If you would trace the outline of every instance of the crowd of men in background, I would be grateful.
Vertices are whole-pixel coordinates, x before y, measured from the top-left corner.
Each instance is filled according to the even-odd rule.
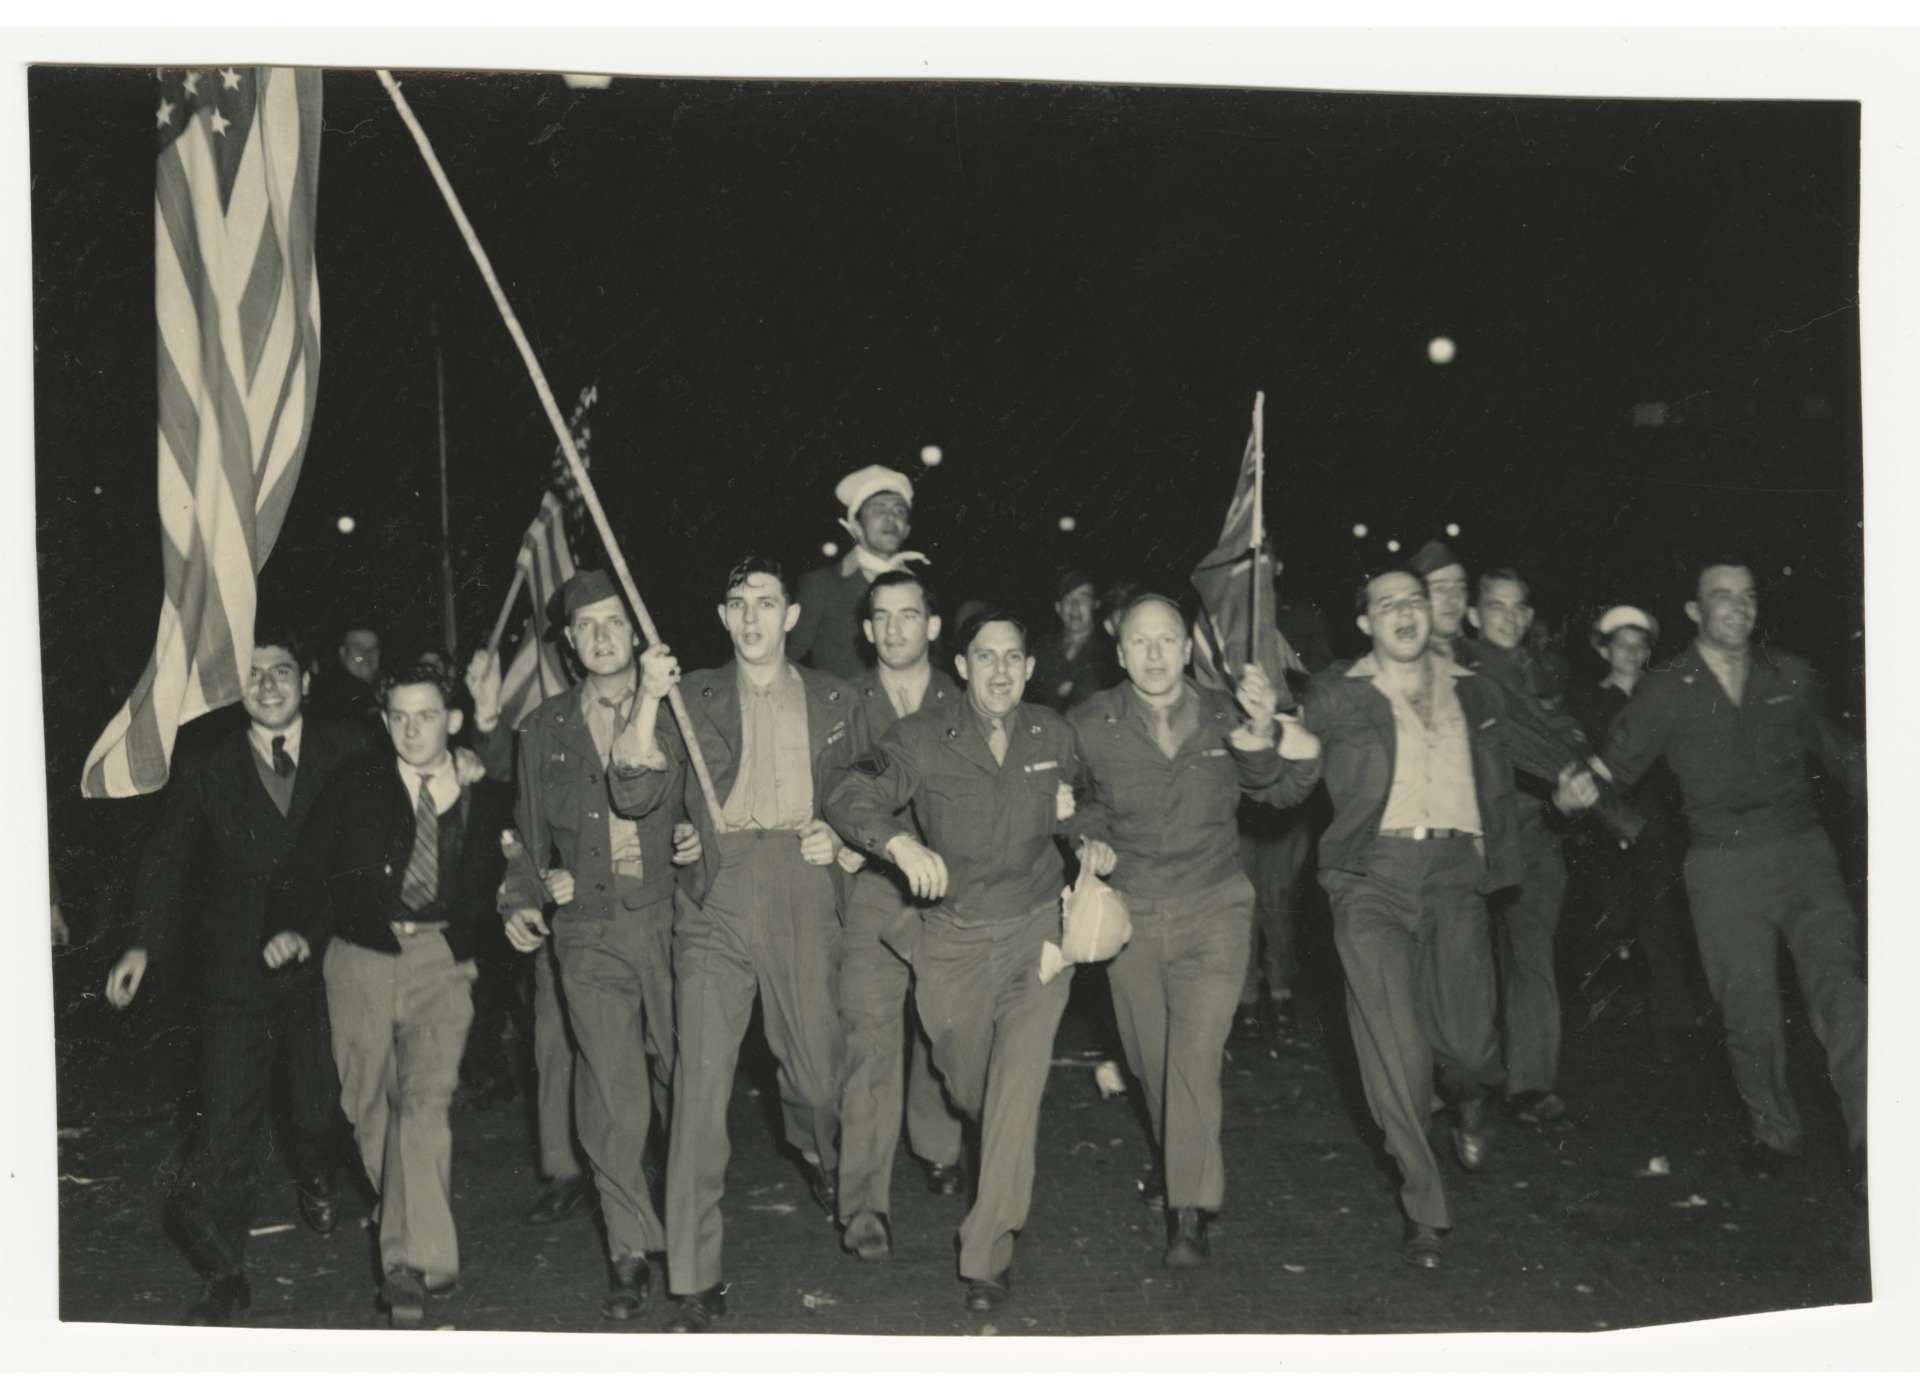
[[[868,466],[836,488],[853,548],[802,577],[752,554],[712,581],[730,661],[686,674],[665,644],[645,645],[618,584],[599,569],[570,577],[556,603],[578,680],[509,726],[497,654],[477,653],[462,677],[432,653],[394,666],[371,628],[348,629],[323,682],[298,636],[263,618],[243,699],[247,725],[178,755],[107,997],[122,1008],[190,928],[199,945],[200,1115],[197,1143],[171,1193],[172,1214],[205,1283],[188,1319],[231,1323],[250,1307],[244,1247],[265,1162],[271,1070],[285,1061],[298,1206],[309,1229],[333,1231],[345,1166],[355,1155],[375,1194],[383,1305],[395,1326],[418,1326],[460,1279],[449,1114],[463,1070],[476,1098],[512,1089],[500,1050],[516,1017],[512,958],[525,956],[542,1185],[528,1218],[555,1221],[598,1200],[607,1262],[606,1317],[640,1316],[663,1262],[672,1331],[707,1331],[727,1315],[723,1207],[735,1071],[756,999],[778,1079],[785,1150],[849,1254],[879,1264],[895,1250],[890,1195],[902,1129],[929,1191],[968,1200],[957,1253],[967,1310],[992,1314],[1012,1296],[1015,1244],[1031,1203],[1042,1098],[1074,968],[1061,951],[1062,891],[1082,868],[1118,891],[1132,934],[1104,974],[1111,1035],[1144,1101],[1155,1166],[1140,1195],[1165,1216],[1169,1267],[1204,1266],[1225,1194],[1220,1073],[1227,1043],[1273,1036],[1288,1014],[1304,930],[1324,922],[1343,974],[1348,1025],[1369,1109],[1398,1171],[1404,1263],[1438,1269],[1455,1220],[1428,1126],[1443,1111],[1458,1167],[1484,1169],[1490,1104],[1534,1125],[1565,1118],[1557,952],[1575,842],[1614,939],[1642,949],[1661,1052],[1702,1036],[1710,998],[1751,1128],[1741,1159],[1751,1173],[1778,1175],[1803,1147],[1786,1064],[1776,952],[1789,951],[1846,1120],[1856,1192],[1864,1199],[1865,997],[1860,931],[1809,785],[1814,762],[1862,796],[1863,757],[1826,715],[1807,664],[1757,639],[1754,573],[1736,556],[1703,557],[1684,606],[1697,634],[1657,667],[1652,612],[1626,603],[1602,611],[1591,632],[1605,680],[1576,686],[1534,646],[1530,588],[1513,568],[1471,571],[1441,542],[1371,570],[1353,599],[1366,654],[1337,661],[1325,617],[1285,595],[1274,621],[1304,668],[1284,677],[1241,666],[1228,693],[1193,677],[1191,619],[1178,596],[1076,570],[1060,576],[1047,629],[984,601],[943,612],[925,556],[907,551],[915,491],[902,473]]]

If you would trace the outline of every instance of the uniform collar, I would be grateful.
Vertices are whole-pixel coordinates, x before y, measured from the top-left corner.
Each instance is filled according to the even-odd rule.
[[[1374,652],[1369,651],[1352,665],[1344,674],[1347,679],[1371,679],[1382,672]],[[1456,678],[1471,678],[1476,673],[1454,660],[1447,660],[1444,674]]]

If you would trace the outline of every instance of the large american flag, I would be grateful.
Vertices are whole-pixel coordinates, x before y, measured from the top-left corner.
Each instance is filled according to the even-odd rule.
[[[515,566],[525,575],[527,593],[532,605],[532,616],[522,643],[503,678],[501,708],[508,723],[516,728],[544,700],[565,690],[569,686],[564,662],[557,645],[547,641],[544,635],[552,596],[576,572],[567,537],[565,506],[552,490],[543,495],[540,508],[525,535]]]
[[[239,699],[250,661],[257,575],[273,547],[292,498],[311,428],[319,374],[321,310],[313,256],[322,106],[319,70],[224,67],[162,71],[154,120],[158,143],[155,226],[158,389],[158,500],[165,584],[154,652],[137,685],[89,754],[81,786],[86,796],[131,796],[164,786],[179,725]]]

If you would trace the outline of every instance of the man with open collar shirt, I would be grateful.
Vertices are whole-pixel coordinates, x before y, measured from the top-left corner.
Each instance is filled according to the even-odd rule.
[[[1431,651],[1427,582],[1418,574],[1394,568],[1373,576],[1357,594],[1358,626],[1373,642],[1367,657],[1325,670],[1308,691],[1303,720],[1322,745],[1322,767],[1334,814],[1320,844],[1321,879],[1333,909],[1335,943],[1347,978],[1349,1023],[1366,1098],[1402,1178],[1400,1200],[1407,1218],[1404,1257],[1410,1266],[1432,1270],[1441,1264],[1441,1233],[1454,1223],[1439,1165],[1426,1138],[1437,1087],[1456,1112],[1451,1144],[1463,1168],[1477,1172],[1485,1163],[1484,1099],[1501,1081],[1486,896],[1517,881],[1522,864],[1515,831],[1513,765],[1501,739],[1505,703],[1497,686]],[[1567,811],[1590,805],[1598,795],[1591,776],[1568,767],[1554,798]]]
[[[820,815],[822,800],[865,744],[865,722],[852,685],[787,660],[784,646],[801,610],[789,599],[785,572],[773,560],[749,555],[732,568],[717,613],[733,644],[733,659],[724,667],[694,672],[679,683],[721,807],[715,815],[687,774],[687,748],[670,727],[646,735],[644,711],[631,749],[623,743],[610,774],[616,811],[646,811],[663,787],[682,785],[702,842],[703,877],[677,897],[673,958],[679,1043],[667,1183],[668,1264],[672,1291],[681,1299],[671,1331],[707,1331],[726,1311],[720,1206],[729,1151],[726,1117],[740,1048],[758,992],[767,1040],[778,1062],[785,1132],[816,1199],[829,1216],[835,1215],[839,1091],[844,1049],[835,988],[847,872],[839,859],[843,844]]]
[[[1695,643],[1665,668],[1647,673],[1611,728],[1602,756],[1616,783],[1630,789],[1662,758],[1677,781],[1690,840],[1683,870],[1704,972],[1723,1019],[1733,1076],[1752,1124],[1744,1165],[1756,1177],[1777,1176],[1802,1149],[1801,1124],[1788,1081],[1777,964],[1780,943],[1791,953],[1812,1026],[1824,1048],[1847,1127],[1854,1192],[1865,1195],[1866,998],[1857,926],[1831,842],[1818,821],[1808,772],[1811,759],[1844,784],[1856,802],[1864,800],[1865,766],[1858,746],[1825,718],[1817,678],[1806,661],[1781,649],[1752,643],[1759,605],[1750,568],[1720,555],[1701,568],[1685,612],[1698,628]]]
[[[955,1196],[961,1189],[962,1126],[930,1061],[930,1047],[917,1017],[909,1017],[910,961],[921,918],[897,869],[887,862],[870,862],[853,877],[839,967],[840,1013],[848,1048],[841,1102],[839,1205],[844,1248],[866,1262],[877,1262],[891,1256],[890,1184],[904,1109],[911,1148],[925,1167],[929,1189],[938,1196]],[[932,663],[930,648],[942,630],[936,600],[923,579],[897,569],[874,578],[863,601],[863,629],[879,660],[857,686],[869,736],[880,737],[905,716],[954,703],[961,688]]]
[[[1242,793],[1280,805],[1304,801],[1319,777],[1319,743],[1290,717],[1276,749],[1274,692],[1258,666],[1248,666],[1236,696],[1198,685],[1184,675],[1192,651],[1189,627],[1178,606],[1161,594],[1136,596],[1118,619],[1118,656],[1127,680],[1079,704],[1069,716],[1084,756],[1088,788],[1079,812],[1095,873],[1109,876],[1128,907],[1133,937],[1109,965],[1108,978],[1125,1055],[1146,1096],[1166,1188],[1169,1267],[1196,1267],[1208,1257],[1207,1221],[1221,1209],[1226,1181],[1221,1144],[1221,1061],[1247,966],[1255,892],[1241,865],[1236,813]]]
[[[1072,787],[1080,778],[1079,748],[1064,717],[1021,698],[1034,669],[1024,624],[1008,613],[988,610],[962,629],[955,663],[967,688],[961,699],[904,717],[855,763],[827,801],[828,817],[852,845],[897,867],[915,898],[927,902],[911,956],[916,1004],[932,1045],[932,1058],[958,1108],[981,1127],[980,1162],[974,1202],[959,1230],[959,1264],[969,1311],[990,1313],[1010,1297],[1014,1238],[1025,1222],[1031,1199],[1039,1112],[1057,1027],[1067,1001],[1070,973],[1040,981],[1041,946],[1059,934],[1064,864],[1057,836],[1074,832]]]

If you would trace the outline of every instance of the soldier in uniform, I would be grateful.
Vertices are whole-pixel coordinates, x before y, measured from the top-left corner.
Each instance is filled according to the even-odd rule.
[[[1118,861],[1094,863],[1125,899],[1134,935],[1109,966],[1108,980],[1127,1061],[1146,1095],[1166,1187],[1169,1267],[1192,1267],[1208,1258],[1207,1222],[1222,1205],[1225,1177],[1221,1146],[1221,1059],[1247,963],[1255,894],[1241,866],[1235,815],[1242,792],[1265,799],[1287,779],[1295,790],[1278,795],[1282,802],[1302,801],[1317,781],[1317,764],[1281,761],[1317,756],[1318,744],[1291,718],[1276,750],[1273,690],[1257,665],[1248,667],[1237,697],[1196,685],[1183,674],[1192,654],[1188,626],[1178,606],[1162,595],[1143,594],[1126,607],[1119,624],[1119,659],[1128,679],[1078,705],[1069,717],[1085,757],[1087,796],[1079,811],[1084,832],[1108,846]]]
[[[800,616],[788,640],[787,653],[794,660],[850,681],[860,681],[866,670],[860,648],[863,600],[870,583],[882,574],[928,558],[922,553],[902,549],[911,533],[914,492],[910,480],[901,472],[873,464],[843,477],[835,491],[846,513],[841,523],[854,542],[841,561],[811,570],[799,578],[796,599]]]
[[[959,1109],[980,1126],[981,1156],[974,1202],[959,1231],[959,1263],[969,1311],[990,1313],[1010,1297],[1014,1240],[1030,1208],[1039,1110],[1057,1027],[1067,1001],[1069,974],[1040,982],[1040,947],[1058,935],[1064,865],[1056,836],[1073,829],[1072,785],[1079,779],[1079,751],[1065,718],[1021,699],[1034,668],[1024,625],[1008,613],[988,610],[962,632],[956,664],[967,688],[963,698],[904,717],[856,763],[828,800],[828,818],[859,850],[896,866],[914,896],[929,903],[911,956],[917,1007],[932,1043],[933,1059]]]
[[[915,1017],[907,1028],[911,955],[921,917],[894,865],[875,861],[856,873],[848,906],[839,973],[840,1013],[848,1049],[842,1094],[839,1199],[845,1249],[865,1261],[883,1260],[891,1254],[890,1180],[901,1127],[903,1101],[912,1151],[925,1165],[929,1189],[936,1195],[955,1196],[961,1188],[962,1127],[930,1062],[928,1040]],[[863,629],[880,660],[857,687],[870,736],[883,736],[897,720],[926,708],[946,708],[959,698],[959,687],[931,663],[930,647],[942,630],[935,599],[923,581],[902,570],[876,577],[865,596]],[[911,1062],[903,1050],[911,1035]]]
[[[750,555],[731,569],[718,615],[734,646],[729,664],[689,675],[681,687],[722,810],[714,813],[686,775],[687,746],[668,730],[640,765],[616,764],[612,771],[616,810],[647,811],[661,792],[682,784],[701,839],[705,869],[693,892],[681,891],[676,912],[673,957],[679,1049],[674,1086],[675,1117],[668,1156],[667,1219],[670,1280],[680,1302],[671,1331],[705,1332],[726,1312],[720,1205],[730,1147],[726,1119],[739,1051],[758,992],[767,1040],[778,1062],[785,1130],[816,1200],[835,1216],[839,1091],[844,1049],[835,988],[847,874],[839,859],[843,844],[820,815],[821,802],[865,745],[865,719],[851,685],[786,660],[786,639],[800,614],[777,562]]]
[[[1058,630],[1037,641],[1034,647],[1035,668],[1030,689],[1033,700],[1066,714],[1077,703],[1117,680],[1117,668],[1095,625],[1099,595],[1094,577],[1082,569],[1069,569],[1055,580],[1053,609],[1059,622]]]
[[[575,1122],[600,1198],[612,1279],[601,1311],[614,1320],[636,1316],[651,1291],[647,1255],[665,1252],[666,1239],[643,1167],[656,1109],[662,1134],[670,1117],[675,1042],[671,954],[674,839],[691,837],[680,780],[655,786],[650,805],[621,815],[611,808],[607,771],[622,739],[638,727],[651,733],[654,714],[678,677],[678,665],[664,645],[648,649],[636,665],[633,623],[611,578],[592,569],[569,578],[563,590],[566,637],[586,673],[582,682],[539,706],[520,726],[516,823],[533,866],[549,870],[546,889],[521,883],[509,889],[508,939],[524,954],[541,950],[550,928],[542,912],[550,890],[558,907],[551,925],[552,946],[578,1057],[573,1076]]]

